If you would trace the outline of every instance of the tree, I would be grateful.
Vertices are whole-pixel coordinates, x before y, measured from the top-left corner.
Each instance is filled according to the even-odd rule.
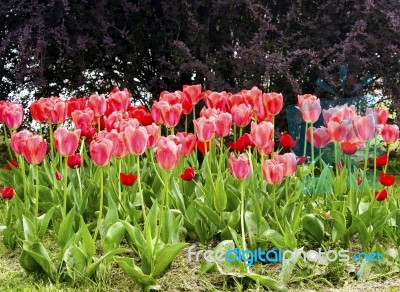
[[[163,90],[176,91],[184,84],[202,83],[205,88],[218,91],[224,90],[233,92],[256,85],[266,91],[277,91],[283,93],[287,103],[294,102],[297,94],[312,92],[326,98],[333,98],[315,88],[314,83],[319,75],[335,87],[339,87],[340,82],[337,77],[337,65],[348,64],[350,73],[349,88],[369,73],[377,80],[369,90],[380,88],[392,99],[394,108],[400,113],[400,105],[397,98],[400,92],[399,71],[400,9],[396,0],[361,1],[337,0],[322,1],[308,0],[303,1],[211,0],[180,1],[152,0],[133,1],[123,0],[80,1],[76,0],[31,1],[27,0],[2,0],[0,10],[1,27],[0,32],[0,89],[4,98],[6,94],[22,85],[31,89],[36,88],[36,97],[67,93],[71,95],[86,95],[94,91],[107,92],[116,85],[128,88],[139,101],[147,104]]]

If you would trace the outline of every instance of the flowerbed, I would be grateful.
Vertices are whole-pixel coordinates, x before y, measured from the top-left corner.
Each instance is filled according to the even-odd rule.
[[[318,97],[308,94],[298,96],[298,106],[306,125],[304,156],[298,157],[290,151],[297,143],[287,134],[281,135],[279,143],[275,143],[275,117],[283,109],[283,96],[277,93],[263,93],[257,88],[236,93],[203,91],[200,85],[184,86],[183,91],[163,92],[148,113],[145,107],[130,105],[131,95],[127,90],[114,89],[108,96],[95,94],[88,97],[65,100],[55,97],[43,98],[30,104],[30,113],[39,126],[38,135],[26,130],[17,131],[23,120],[23,108],[14,102],[1,102],[0,107],[0,120],[8,149],[9,161],[0,173],[0,179],[7,186],[0,190],[7,206],[7,223],[3,232],[3,242],[11,248],[21,247],[20,265],[28,272],[42,272],[52,281],[74,281],[78,277],[97,278],[105,266],[118,266],[146,291],[154,286],[176,256],[191,242],[207,245],[217,242],[213,252],[235,250],[248,251],[239,258],[208,262],[203,267],[203,271],[217,269],[220,273],[238,278],[248,278],[270,289],[284,290],[296,266],[301,268],[307,255],[285,258],[279,278],[273,278],[257,272],[250,251],[314,249],[325,251],[350,248],[352,240],[356,239],[366,253],[382,254],[385,260],[396,260],[385,253],[384,241],[398,247],[400,213],[393,189],[395,177],[386,173],[390,147],[398,141],[400,131],[396,125],[387,124],[388,112],[382,108],[368,109],[364,115],[357,114],[354,106],[343,106],[322,110]],[[60,249],[58,262],[54,262],[43,244],[43,238],[49,232],[55,235]],[[322,152],[329,143],[334,143],[335,163],[331,166],[322,160]],[[351,157],[361,148],[365,149],[365,161],[360,169]],[[365,277],[373,261],[361,257],[360,278]],[[377,157],[377,138],[383,139],[387,150],[385,155]],[[185,123],[185,132],[174,132],[183,115]],[[367,176],[369,151],[374,159],[371,175]],[[322,111],[325,127],[314,128],[313,124],[319,119]],[[194,109],[202,103],[206,103],[197,119]],[[344,264],[324,257],[326,265]],[[190,115],[193,121],[193,133],[188,132]],[[305,157],[306,149],[311,147],[311,157]],[[48,131],[48,140],[42,133]]]

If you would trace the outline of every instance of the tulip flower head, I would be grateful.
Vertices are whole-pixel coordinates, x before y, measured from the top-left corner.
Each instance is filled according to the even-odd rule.
[[[379,180],[382,185],[387,186],[392,186],[396,181],[396,177],[392,175],[389,175],[385,173],[381,173],[379,176]]]
[[[263,165],[262,168],[263,176],[267,183],[272,184],[279,184],[283,180],[285,173],[285,165],[275,160],[266,160]]]
[[[209,119],[202,117],[199,118],[193,121],[196,131],[197,136],[199,141],[203,142],[207,142],[211,140],[214,136],[216,132],[216,129],[215,120],[211,118]]]
[[[195,171],[193,167],[189,167],[184,170],[184,171],[180,176],[181,179],[185,181],[191,181],[195,176]]]
[[[344,154],[349,155],[353,155],[357,152],[358,148],[356,144],[348,142],[343,142],[341,145],[341,150],[342,150]]]
[[[13,198],[15,194],[15,192],[14,188],[10,187],[6,187],[1,189],[0,188],[0,193],[3,199],[4,199],[8,200]]]
[[[378,201],[382,201],[386,199],[388,195],[387,191],[385,188],[380,191],[375,191],[375,199]]]
[[[274,92],[270,92],[272,93],[267,93],[263,94],[263,102],[265,109],[265,111],[270,115],[276,116],[282,109],[283,107],[283,98],[282,94]]]
[[[128,186],[132,186],[136,181],[137,180],[137,176],[134,176],[136,175],[129,173],[131,174],[120,173],[120,180],[121,184]]]
[[[82,130],[78,129],[74,131],[69,131],[65,128],[59,128],[55,130],[54,135],[54,140],[56,149],[59,154],[65,157],[71,156],[71,155],[75,153],[79,144],[80,137],[81,131]]]
[[[68,167],[73,168],[80,168],[82,165],[82,158],[80,153],[76,153],[68,157],[67,162]]]
[[[244,154],[245,153],[240,154],[238,158],[235,157],[234,153],[231,153],[228,161],[229,167],[229,169],[233,177],[238,180],[246,180],[251,174],[251,167],[249,158]]]
[[[36,165],[40,164],[45,158],[47,151],[47,142],[42,137],[38,135],[35,135],[28,138],[23,142],[21,146],[22,150],[22,154],[27,162],[31,164]]]
[[[383,139],[387,144],[391,144],[397,142],[397,141],[399,138],[399,128],[397,125],[393,125],[385,124],[381,132],[381,135]]]
[[[387,155],[383,155],[379,156],[375,158],[376,164],[378,167],[382,167],[386,165],[388,163],[388,159]]]
[[[157,143],[156,148],[156,155],[157,161],[161,168],[165,170],[171,170],[177,167],[179,163],[181,155],[181,150],[180,139],[176,136],[170,135],[166,137],[160,137]]]
[[[93,140],[90,144],[89,148],[90,154],[90,156],[93,162],[94,163],[98,166],[104,166],[108,164],[110,162],[112,154],[113,147],[113,143],[108,139],[105,138],[101,140]]]
[[[292,148],[296,147],[297,143],[291,136],[291,135],[287,133],[283,133],[280,138],[280,144],[283,148],[287,150],[291,150]]]

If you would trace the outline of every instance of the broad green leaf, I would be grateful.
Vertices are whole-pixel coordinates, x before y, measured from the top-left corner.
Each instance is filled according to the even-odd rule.
[[[95,243],[94,242],[92,237],[91,236],[87,226],[84,221],[82,216],[81,215],[80,224],[80,229],[79,231],[81,235],[82,239],[82,247],[86,255],[89,260],[95,255],[96,251]]]
[[[206,205],[203,203],[199,201],[196,201],[196,204],[208,219],[221,230],[225,228],[225,224],[223,220],[219,217],[219,215]]]
[[[118,257],[114,259],[117,264],[129,275],[131,279],[135,281],[137,283],[143,286],[148,286],[156,284],[156,280],[150,275],[148,275],[144,274],[140,268],[135,264],[133,259],[132,258],[124,257]]]
[[[262,275],[254,274],[250,274],[246,276],[248,277],[265,287],[266,287],[270,290],[275,291],[288,291],[288,290],[284,285],[280,283],[276,280],[270,277]]]
[[[154,269],[152,272],[153,277],[156,277],[162,273],[165,269],[175,258],[182,249],[189,245],[188,243],[177,243],[171,245],[167,247],[160,253],[156,255],[156,261],[155,259]]]
[[[360,220],[360,218],[354,215],[352,215],[352,225],[350,228],[350,234],[354,234],[356,231],[359,235],[359,238],[362,245],[364,249],[368,247],[370,238],[369,237],[369,233],[363,221]]]
[[[46,213],[41,222],[40,227],[38,234],[38,238],[41,239],[42,239],[48,227],[49,223],[53,216],[54,211],[56,207],[54,206]]]
[[[216,191],[214,194],[214,206],[217,211],[222,211],[226,209],[227,203],[227,196],[224,187],[224,183],[222,177],[223,176],[218,176],[218,177],[215,183],[216,185]]]
[[[74,230],[73,229],[73,225],[75,214],[75,210],[73,207],[62,222],[59,229],[58,236],[58,242],[62,248],[63,247],[64,247],[70,238]]]
[[[98,267],[104,260],[108,260],[111,257],[118,254],[127,253],[131,251],[129,249],[121,248],[117,248],[107,253],[100,258],[96,261],[89,265],[85,273],[83,274],[87,277],[91,278]]]
[[[319,243],[323,242],[324,232],[324,228],[323,221],[315,215],[313,214],[307,214],[303,219],[302,223],[303,227],[303,230],[315,240]]]
[[[23,215],[23,227],[25,240],[29,241],[33,241],[37,239],[36,229],[36,225],[29,219]]]
[[[52,281],[55,282],[56,278],[56,269],[46,250],[42,244],[43,243],[37,242],[32,242],[24,241],[23,246],[23,250],[27,253],[40,265],[43,270]]]
[[[104,251],[107,252],[118,247],[125,233],[125,229],[124,225],[120,222],[117,222],[112,225],[111,225],[107,231],[105,238],[104,236],[103,245]]]
[[[280,233],[272,229],[267,229],[269,230],[264,231],[260,239],[265,241],[270,242],[276,247],[278,248],[282,248],[285,247],[285,243],[284,238]]]

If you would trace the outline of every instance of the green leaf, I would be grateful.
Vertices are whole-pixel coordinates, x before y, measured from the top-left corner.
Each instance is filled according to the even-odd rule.
[[[256,274],[250,274],[246,277],[248,277],[253,280],[265,287],[266,287],[270,290],[275,291],[288,291],[288,289],[283,285],[276,280],[270,277]]]
[[[203,203],[199,201],[196,201],[196,203],[200,209],[204,214],[206,218],[210,219],[210,221],[220,229],[224,229],[226,225],[225,224],[223,220],[219,217],[219,215],[206,205]]]
[[[38,238],[41,239],[42,239],[48,227],[49,223],[52,218],[56,207],[54,206],[46,213],[41,222],[40,227],[38,234]]]
[[[32,258],[36,261],[47,275],[54,283],[56,279],[55,274],[56,276],[56,269],[46,250],[42,244],[42,243],[38,242],[34,242],[24,241],[23,246],[23,251],[24,251]],[[24,262],[20,262],[21,266],[26,262],[26,258],[25,257]],[[33,267],[31,265],[29,268]]]
[[[332,193],[331,187],[330,187],[332,184],[332,179],[331,170],[328,164],[323,170],[321,173],[320,177],[318,178],[317,183],[314,194],[318,194],[317,195]]]
[[[103,241],[103,247],[105,252],[107,252],[118,247],[125,233],[125,228],[122,222],[117,222],[110,226],[110,227],[107,231],[106,235]]]
[[[217,211],[222,211],[226,209],[227,203],[227,196],[224,187],[224,183],[222,179],[222,176],[218,176],[218,177],[215,183],[216,185],[216,191],[214,194],[214,206]]]
[[[117,264],[130,276],[130,278],[140,285],[145,286],[155,285],[156,281],[151,275],[147,275],[143,273],[141,269],[135,264],[133,259],[132,258],[122,257],[118,257],[114,259]]]
[[[370,238],[369,237],[369,233],[363,221],[358,217],[354,215],[352,215],[352,224],[349,230],[350,234],[354,234],[356,231],[359,235],[359,238],[362,245],[365,250],[368,247]]]
[[[98,267],[103,261],[108,259],[113,256],[118,254],[127,253],[131,251],[129,249],[121,248],[117,248],[107,253],[100,258],[96,261],[89,265],[85,273],[84,274],[85,276],[91,278],[94,273]]]
[[[156,277],[164,271],[167,266],[171,263],[182,249],[189,245],[188,243],[177,243],[171,245],[167,247],[160,253],[156,255],[156,261],[155,259],[154,269],[152,272],[153,277]]]
[[[309,214],[304,217],[302,222],[303,226],[303,230],[315,240],[319,243],[323,242],[324,230],[324,226],[322,220],[315,215],[313,214]]]
[[[23,215],[23,227],[25,240],[29,241],[33,241],[37,239],[36,229],[36,225],[29,219]]]
[[[263,232],[260,239],[265,241],[273,243],[275,247],[280,248],[284,248],[285,246],[285,241],[283,236],[278,232],[272,229],[267,229],[267,230]]]
[[[58,236],[58,243],[59,243],[61,247],[65,247],[66,244],[71,237],[73,233],[73,225],[75,213],[75,209],[73,207],[62,222],[59,229]]]
[[[82,247],[88,259],[90,259],[95,255],[96,251],[95,244],[93,239],[91,236],[87,226],[84,221],[82,216],[81,215],[80,225],[80,229],[79,231],[81,235],[82,239]]]

